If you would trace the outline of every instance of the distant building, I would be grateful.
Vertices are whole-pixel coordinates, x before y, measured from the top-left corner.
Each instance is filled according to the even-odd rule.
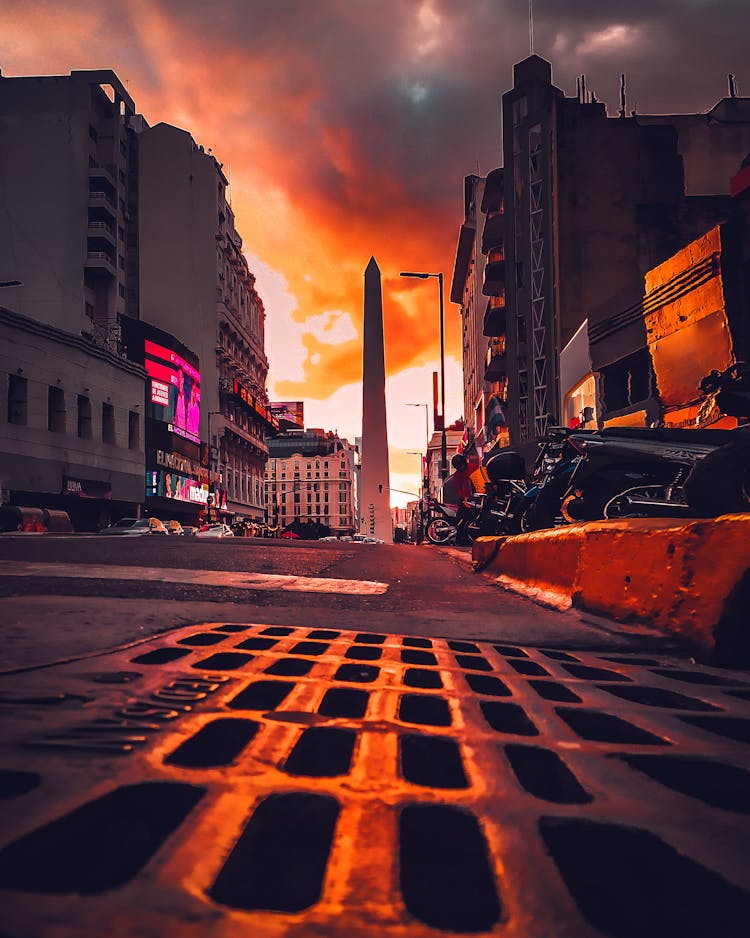
[[[514,87],[502,96],[504,166],[506,347],[508,382],[507,414],[511,445],[531,450],[548,425],[561,422],[560,400],[570,389],[559,387],[559,355],[586,318],[591,331],[616,308],[624,309],[640,299],[644,273],[724,217],[729,203],[725,166],[727,154],[734,153],[734,166],[750,147],[750,99],[724,100],[707,114],[658,117],[626,116],[624,102],[619,117],[611,117],[581,81],[577,97],[569,99],[551,83],[551,64],[534,54],[514,67]],[[618,338],[635,357],[627,369],[639,375],[643,372],[642,334],[637,327]]]
[[[201,362],[201,438],[209,443],[212,510],[221,517],[265,521],[263,483],[268,450],[266,434],[277,430],[278,422],[267,410],[266,379],[269,365],[264,350],[264,307],[245,259],[226,190],[228,182],[220,163],[185,131],[161,122],[139,135],[141,256],[140,261],[140,317],[189,342]]]
[[[428,445],[425,463],[425,475],[424,496],[433,497],[442,502],[441,456],[442,438],[442,431],[435,431],[431,436]],[[459,421],[446,428],[446,446],[448,475],[452,474],[451,459],[459,451],[459,447],[462,443],[465,429],[462,421]]]
[[[283,530],[291,525],[322,524],[330,528],[331,534],[351,534],[357,531],[356,517],[355,484],[356,447],[334,433],[316,429],[283,431],[269,441],[269,457],[265,475],[265,499],[269,527]]]

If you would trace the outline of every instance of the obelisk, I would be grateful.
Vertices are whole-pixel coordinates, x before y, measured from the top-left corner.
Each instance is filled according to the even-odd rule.
[[[379,538],[388,543],[393,541],[390,504],[389,461],[386,416],[384,343],[381,276],[376,260],[371,256],[364,275],[363,393],[363,411],[360,510],[360,532]]]

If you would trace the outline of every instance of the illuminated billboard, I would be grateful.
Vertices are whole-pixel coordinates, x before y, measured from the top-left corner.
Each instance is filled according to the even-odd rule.
[[[278,419],[282,429],[304,429],[304,401],[298,401],[294,402],[279,402],[269,403],[268,408]]]
[[[159,469],[146,472],[146,497],[158,496],[203,505],[207,504],[209,491],[208,485],[186,477],[180,474]]]
[[[145,354],[144,365],[149,378],[149,385],[147,397],[147,415],[168,425],[169,431],[196,443],[200,443],[200,375],[198,371],[174,351],[145,339]]]

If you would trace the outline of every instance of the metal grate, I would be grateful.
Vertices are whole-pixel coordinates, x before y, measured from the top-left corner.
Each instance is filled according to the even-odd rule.
[[[0,766],[0,888],[7,890],[0,915],[2,933],[64,936],[166,934],[225,936],[246,928],[252,935],[433,935],[437,932],[567,936],[744,935],[750,909],[747,845],[750,828],[750,675],[695,666],[675,659],[288,627],[232,623],[192,626],[112,654],[2,678],[0,705],[5,717]]]

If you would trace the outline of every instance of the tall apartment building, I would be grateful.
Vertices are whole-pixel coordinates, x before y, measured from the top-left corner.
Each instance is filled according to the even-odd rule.
[[[728,191],[723,161],[712,162],[711,153],[744,146],[734,165],[750,147],[749,99],[738,99],[728,110],[724,102],[705,115],[654,117],[626,116],[624,102],[619,117],[608,117],[605,106],[581,86],[578,96],[570,99],[552,84],[550,64],[534,54],[514,67],[514,87],[502,96],[505,226],[505,293],[507,316],[508,420],[512,444],[530,448],[549,424],[560,422],[559,353],[587,317],[590,329],[614,307],[624,308],[640,298],[644,273],[720,219],[727,202],[717,197]],[[695,193],[684,181],[701,180]],[[721,117],[731,111],[731,122]]]
[[[494,169],[484,178],[472,174],[464,180],[464,220],[459,233],[450,298],[461,307],[463,356],[464,410],[467,431],[468,455],[474,452],[479,456],[492,445],[506,445],[507,439],[505,408],[507,397],[506,318],[504,244],[505,234],[503,169]]]
[[[140,317],[184,339],[199,356],[201,372],[201,439],[209,442],[213,510],[225,516],[265,521],[264,473],[268,452],[266,433],[278,430],[278,421],[267,411],[266,379],[269,365],[264,351],[264,308],[242,250],[242,243],[227,196],[228,181],[219,162],[184,130],[162,123],[143,130],[139,138],[140,184]]]
[[[308,524],[324,524],[336,535],[356,533],[357,527],[357,507],[355,497],[355,483],[356,447],[333,433],[317,429],[286,431],[269,440],[270,457],[266,468],[265,481],[266,502],[269,526],[283,528]]]
[[[113,71],[75,71],[63,76],[0,78],[0,189],[3,213],[0,228],[0,281],[15,281],[17,285],[3,291],[2,337],[0,341],[0,486],[13,503],[68,510],[78,528],[91,529],[143,501],[144,451],[143,429],[144,371],[121,357],[119,319],[137,299],[137,169],[134,103]]]

